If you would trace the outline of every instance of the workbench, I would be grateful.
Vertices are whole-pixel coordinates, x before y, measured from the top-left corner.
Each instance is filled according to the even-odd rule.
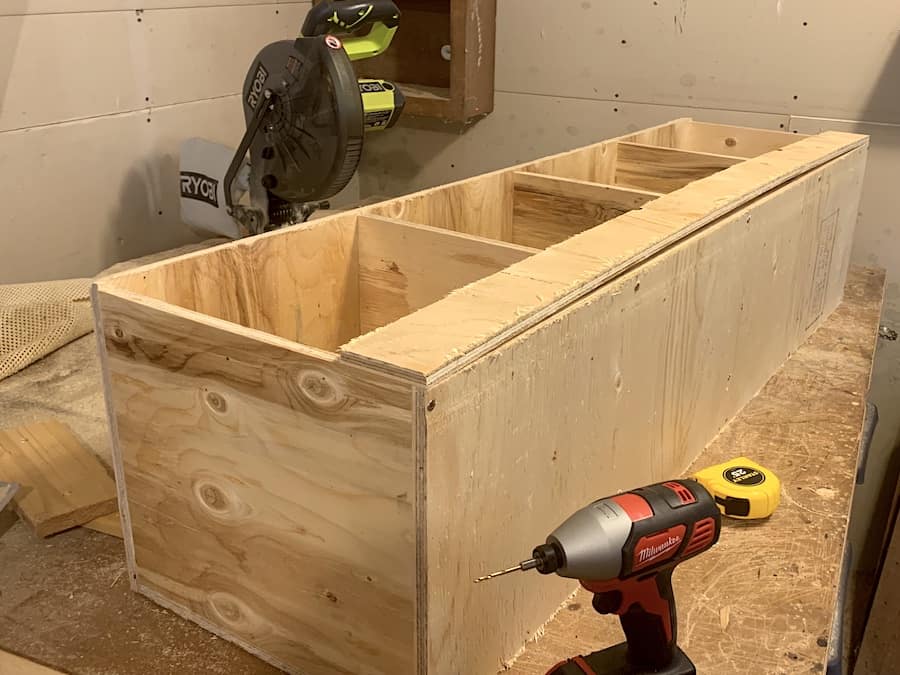
[[[883,272],[852,268],[842,304],[817,332],[793,355],[737,417],[725,426],[694,464],[696,468],[746,454],[776,472],[783,482],[781,507],[765,522],[726,521],[718,546],[679,567],[673,578],[679,614],[679,642],[703,674],[823,672],[855,477],[860,438],[880,316],[884,282]],[[150,663],[154,673],[275,673],[276,669],[128,590],[122,540],[81,527],[41,541],[20,522],[0,526],[0,562],[0,647],[68,672],[98,675],[145,674]],[[86,336],[0,383],[0,419],[5,427],[53,417],[66,423],[109,464],[110,450],[94,335]],[[510,670],[517,675],[540,675],[560,659],[607,645],[622,639],[617,619],[594,615],[588,594],[579,591],[526,648]],[[6,673],[0,653],[0,673]]]

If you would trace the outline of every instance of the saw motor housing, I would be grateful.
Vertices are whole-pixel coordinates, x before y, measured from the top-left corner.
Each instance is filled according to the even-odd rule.
[[[328,208],[327,200],[345,188],[359,166],[365,132],[389,128],[396,122],[405,102],[398,87],[383,80],[357,79],[351,61],[375,56],[387,49],[399,23],[399,12],[391,0],[368,2],[327,2],[316,4],[308,14],[299,38],[275,42],[264,47],[253,61],[245,79],[242,94],[246,129],[238,149],[231,154],[224,146],[193,138],[182,145],[181,187],[183,220],[199,229],[234,238],[251,235],[306,220],[317,208]],[[335,33],[348,33],[372,24],[368,35],[341,39]],[[249,191],[249,205],[240,200]],[[227,165],[222,160],[230,155]]]

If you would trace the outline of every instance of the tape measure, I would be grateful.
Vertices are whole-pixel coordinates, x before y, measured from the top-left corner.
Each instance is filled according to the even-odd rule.
[[[765,518],[771,515],[779,504],[781,484],[777,476],[769,470],[745,457],[740,457],[730,461],[700,470],[693,475],[713,496],[721,512],[726,516],[743,519],[752,519]]]

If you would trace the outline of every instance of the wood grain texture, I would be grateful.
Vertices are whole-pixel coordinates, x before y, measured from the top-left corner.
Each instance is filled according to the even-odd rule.
[[[619,216],[627,211],[615,206],[591,200],[570,197],[561,197],[550,194],[521,190],[516,190],[514,200],[512,239],[514,243],[539,249],[544,249]]]
[[[415,557],[414,479],[409,386],[339,362],[336,356],[308,350],[280,338],[239,330],[229,324],[119,290],[121,297],[98,289],[97,300],[113,409],[126,496],[126,542],[133,546],[132,580],[136,589],[158,598],[190,618],[200,618],[218,633],[253,648],[276,666],[307,674],[355,673],[363,661],[372,673],[410,672],[415,659]]]
[[[139,291],[144,295],[194,311],[325,350],[333,350],[359,333],[355,215],[340,214],[325,222],[291,228],[288,237],[255,237],[217,247],[206,255],[188,254],[173,261],[155,264],[118,276],[116,283],[119,288]]]
[[[298,257],[306,229],[289,229],[105,279],[95,287],[109,385],[126,534],[137,589],[282,667],[312,672],[349,672],[364,659],[377,672],[490,673],[512,657],[566,595],[566,582],[551,580],[538,591],[515,580],[475,594],[470,579],[552,528],[549,514],[573,510],[592,498],[682,469],[838,301],[843,287],[865,162],[867,137],[827,132],[753,159],[717,158],[735,164],[536,253],[500,243],[512,239],[516,172],[558,190],[607,191],[613,177],[615,140],[317,221],[306,227],[333,229],[348,292],[296,291],[323,303],[381,293],[401,318],[345,343],[335,355],[274,335],[272,312],[255,304],[278,278],[293,283],[287,271],[256,280],[272,256]],[[198,282],[204,259],[218,288],[189,291],[221,314],[203,314],[160,301],[178,296],[185,284],[172,281],[170,295],[158,289],[169,273]],[[673,144],[682,120],[630,136]],[[392,263],[412,271],[415,285],[384,277]],[[485,278],[470,254],[522,257],[494,259]],[[319,277],[333,278],[334,263],[310,265]],[[697,157],[697,153],[650,147],[651,153]],[[539,491],[529,478],[537,474],[550,488]],[[377,321],[359,315],[359,332]],[[300,599],[277,589],[299,587]],[[522,510],[542,514],[522,523]],[[373,222],[396,217],[410,224]]]
[[[510,241],[512,222],[512,175],[507,172],[499,172],[481,177],[428,190],[406,197],[402,197],[364,209],[369,213],[502,241]]]
[[[840,301],[866,151],[856,150],[796,180],[673,247],[570,306],[466,368],[428,387],[426,398],[435,402],[427,417],[426,493],[427,504],[429,672],[481,673],[513,658],[576,586],[568,580],[512,576],[500,583],[473,585],[472,578],[505,565],[519,550],[523,556],[569,513],[601,496],[681,473],[727,420],[735,416],[817,324]],[[839,205],[843,210],[829,273],[838,286],[812,283],[820,258],[816,244],[822,220],[829,219]]]
[[[362,332],[368,332],[389,323],[445,297],[451,291],[503,269],[538,252],[534,249],[459,234],[436,228],[371,217],[360,216],[358,222],[360,328]]]
[[[543,249],[641,206],[662,194],[528,172],[515,172],[514,177],[514,194],[512,240],[516,244]]]
[[[17,512],[34,530],[38,536],[45,537],[82,524],[116,510],[116,492],[114,483],[92,452],[82,444],[67,426],[54,419],[0,431],[0,475],[6,480],[19,483],[21,487],[14,500]]]
[[[782,479],[782,500],[779,508],[766,522],[725,521],[719,543],[708,552],[678,567],[673,577],[679,620],[678,640],[701,674],[743,675],[748,672],[793,674],[824,673],[831,625],[855,477],[858,448],[877,335],[885,279],[884,272],[852,268],[848,277],[844,302],[796,352],[730,424],[726,425],[685,473],[742,455],[751,456],[774,471]],[[542,675],[562,658],[599,649],[623,640],[616,617],[601,617],[592,610],[590,594],[580,590],[515,662],[510,675]],[[892,672],[890,667],[865,670],[856,668],[865,675]],[[896,601],[887,613],[896,620]],[[896,636],[896,621],[885,628]],[[749,672],[747,654],[752,654],[753,666]],[[881,646],[890,651],[893,641]],[[531,582],[543,585],[544,577]]]
[[[83,524],[86,528],[107,534],[121,539],[124,538],[120,516],[118,512],[114,512],[100,517]]]
[[[343,357],[361,363],[390,364],[395,373],[434,380],[473,361],[613,279],[728,214],[741,209],[761,195],[834,159],[867,146],[866,136],[829,132],[799,141],[779,151],[740,163],[646,204],[640,211],[631,212],[573,237],[536,256],[450,294],[446,299],[400,320],[375,333],[364,335],[341,348]],[[842,243],[853,226],[855,205],[842,210]],[[830,280],[829,298],[840,292],[841,274],[835,273]],[[857,191],[863,177],[861,167],[854,173]],[[443,329],[448,325],[455,325],[452,333]]]
[[[671,192],[712,174],[741,162],[742,158],[715,155],[633,143],[618,143],[614,182],[619,185],[665,193]]]

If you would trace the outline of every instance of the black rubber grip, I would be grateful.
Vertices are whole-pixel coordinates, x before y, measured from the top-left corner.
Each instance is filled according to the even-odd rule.
[[[350,33],[366,26],[381,22],[389,28],[399,26],[400,12],[393,0],[370,0],[364,1],[342,0],[333,0],[315,4],[307,15],[300,33],[305,37],[319,36],[331,33]]]
[[[655,580],[661,602],[654,603],[658,608],[668,612],[668,617],[671,634],[666,630],[665,617],[650,610],[639,602],[631,605],[626,612],[620,615],[621,624],[626,637],[628,648],[628,658],[632,665],[639,670],[653,671],[663,668],[672,662],[676,640],[676,611],[671,579],[672,569],[668,568],[657,573]]]

